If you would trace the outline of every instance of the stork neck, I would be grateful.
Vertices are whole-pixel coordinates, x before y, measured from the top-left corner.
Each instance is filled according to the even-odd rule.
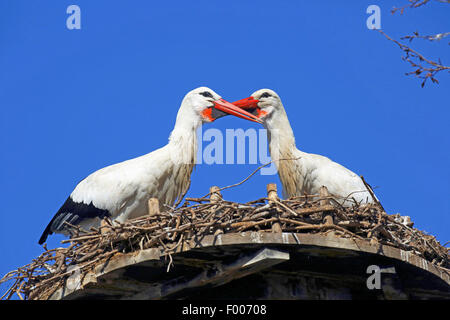
[[[196,133],[198,125],[191,123],[190,125],[184,122],[177,121],[174,128],[169,137],[169,142],[170,152],[178,156],[177,158],[181,160],[183,164],[193,164],[196,162],[197,144],[197,133]]]
[[[282,161],[275,161],[280,179],[283,186],[283,196],[286,198],[301,194],[298,190],[304,190],[306,182],[304,176],[305,169],[304,164],[300,159],[305,157],[307,154],[297,149],[293,132],[286,114],[284,110],[280,111],[265,123],[268,130],[269,142],[269,148],[272,160],[286,159]]]
[[[292,158],[293,153],[296,148],[295,139],[290,123],[284,110],[280,110],[279,112],[266,121],[265,126],[268,131],[269,145],[271,156],[273,160],[284,158]]]

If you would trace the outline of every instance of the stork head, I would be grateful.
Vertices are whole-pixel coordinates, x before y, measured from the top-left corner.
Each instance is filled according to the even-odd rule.
[[[238,107],[247,111],[255,116],[264,123],[267,123],[273,117],[280,112],[284,111],[283,104],[282,106],[281,100],[277,93],[272,90],[268,89],[260,89],[252,94],[250,97],[233,102],[234,105]]]
[[[212,122],[221,117],[228,115],[233,115],[248,120],[261,123],[261,121],[254,115],[222,99],[221,96],[212,90],[206,87],[199,87],[189,92],[185,97],[182,104],[183,108],[189,109],[184,111],[188,112],[201,119],[202,122]]]

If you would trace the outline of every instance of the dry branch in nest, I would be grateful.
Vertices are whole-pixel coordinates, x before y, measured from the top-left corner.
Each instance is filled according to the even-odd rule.
[[[106,262],[113,256],[119,253],[133,252],[149,248],[159,248],[168,258],[168,272],[172,262],[172,254],[193,246],[195,239],[219,233],[236,233],[245,231],[272,232],[272,226],[277,223],[283,232],[327,234],[332,231],[335,236],[345,238],[356,238],[388,245],[412,252],[431,262],[446,272],[450,265],[448,249],[441,245],[434,237],[402,223],[399,215],[387,215],[379,203],[364,205],[355,202],[352,207],[341,207],[340,199],[330,196],[313,196],[309,195],[284,200],[264,197],[247,203],[238,203],[215,197],[213,202],[210,198],[187,198],[183,206],[153,215],[130,220],[124,223],[116,223],[106,220],[100,229],[93,228],[89,233],[72,225],[73,237],[62,242],[70,245],[66,248],[59,248],[47,250],[29,264],[6,274],[0,282],[12,281],[12,285],[0,299],[9,299],[15,294],[22,299],[28,299],[48,297],[76,271],[83,275],[98,265]],[[332,215],[334,222],[330,224],[324,222],[324,215]]]

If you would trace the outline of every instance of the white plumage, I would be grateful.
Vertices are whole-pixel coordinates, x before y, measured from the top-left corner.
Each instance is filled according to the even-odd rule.
[[[181,196],[186,192],[189,187],[191,174],[196,161],[197,145],[196,129],[204,122],[210,122],[227,114],[231,114],[248,120],[259,121],[253,116],[227,102],[209,88],[201,87],[188,93],[184,98],[177,115],[175,126],[171,134],[167,145],[148,154],[103,168],[93,173],[78,184],[69,197],[50,222],[40,238],[39,243],[44,243],[48,235],[54,232],[68,234],[67,223],[80,226],[86,230],[93,226],[98,226],[102,218],[107,216],[115,221],[122,222],[130,218],[146,215],[149,197],[158,198],[161,206],[167,205],[171,206]]]
[[[237,106],[250,111],[261,119],[268,132],[270,154],[276,165],[283,188],[283,197],[292,197],[307,194],[319,194],[319,187],[326,186],[330,193],[340,198],[342,204],[347,205],[354,203],[353,199],[359,202],[366,203],[374,202],[361,178],[350,170],[324,156],[303,152],[297,149],[293,132],[281,100],[277,93],[269,89],[262,89],[255,92],[248,98],[233,102]],[[295,160],[275,161],[281,159],[297,159]]]

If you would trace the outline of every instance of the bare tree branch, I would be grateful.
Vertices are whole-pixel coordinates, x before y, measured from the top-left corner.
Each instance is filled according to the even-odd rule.
[[[394,7],[391,11],[392,15],[393,14],[400,10],[400,14],[404,14],[403,13],[406,8],[416,8],[424,5],[431,1],[432,0],[408,0],[409,4],[406,5],[399,8]],[[435,0],[435,1],[443,3],[450,3],[450,0]]]
[[[406,75],[414,75],[419,78],[423,79],[421,86],[424,87],[425,83],[429,78],[434,83],[439,83],[435,76],[439,72],[445,70],[449,70],[450,73],[450,67],[443,65],[439,59],[439,63],[433,61],[426,58],[418,52],[390,37],[381,30],[377,30],[382,34],[389,40],[397,44],[404,53],[402,60],[409,62],[412,67],[417,68],[417,70],[406,73]],[[422,64],[424,62],[430,66],[423,66]],[[421,74],[425,72],[425,75]]]
[[[416,31],[410,36],[406,36],[399,38],[402,40],[409,40],[410,42],[414,39],[416,38],[420,38],[425,39],[431,41],[439,41],[446,37],[450,35],[450,32],[441,33],[433,35],[429,35],[423,36],[421,34],[420,36],[418,31]]]
[[[423,88],[428,78],[434,83],[439,83],[435,76],[438,72],[446,70],[450,73],[450,67],[444,65],[439,58],[437,62],[428,59],[416,51],[398,41],[391,38],[381,30],[377,30],[389,40],[397,44],[404,53],[402,60],[406,61],[416,70],[406,73],[406,75],[414,75],[419,78],[423,79],[421,85]],[[450,35],[450,32],[445,32],[432,35],[420,35],[417,30],[413,35],[409,35],[399,38],[402,40],[409,40],[409,42],[417,38],[425,39],[431,41],[438,41]],[[394,7],[390,13],[395,14],[399,10],[401,15],[406,8],[415,8],[428,4],[431,0],[408,0],[409,3],[399,8]],[[441,3],[450,4],[450,0],[433,0]]]

